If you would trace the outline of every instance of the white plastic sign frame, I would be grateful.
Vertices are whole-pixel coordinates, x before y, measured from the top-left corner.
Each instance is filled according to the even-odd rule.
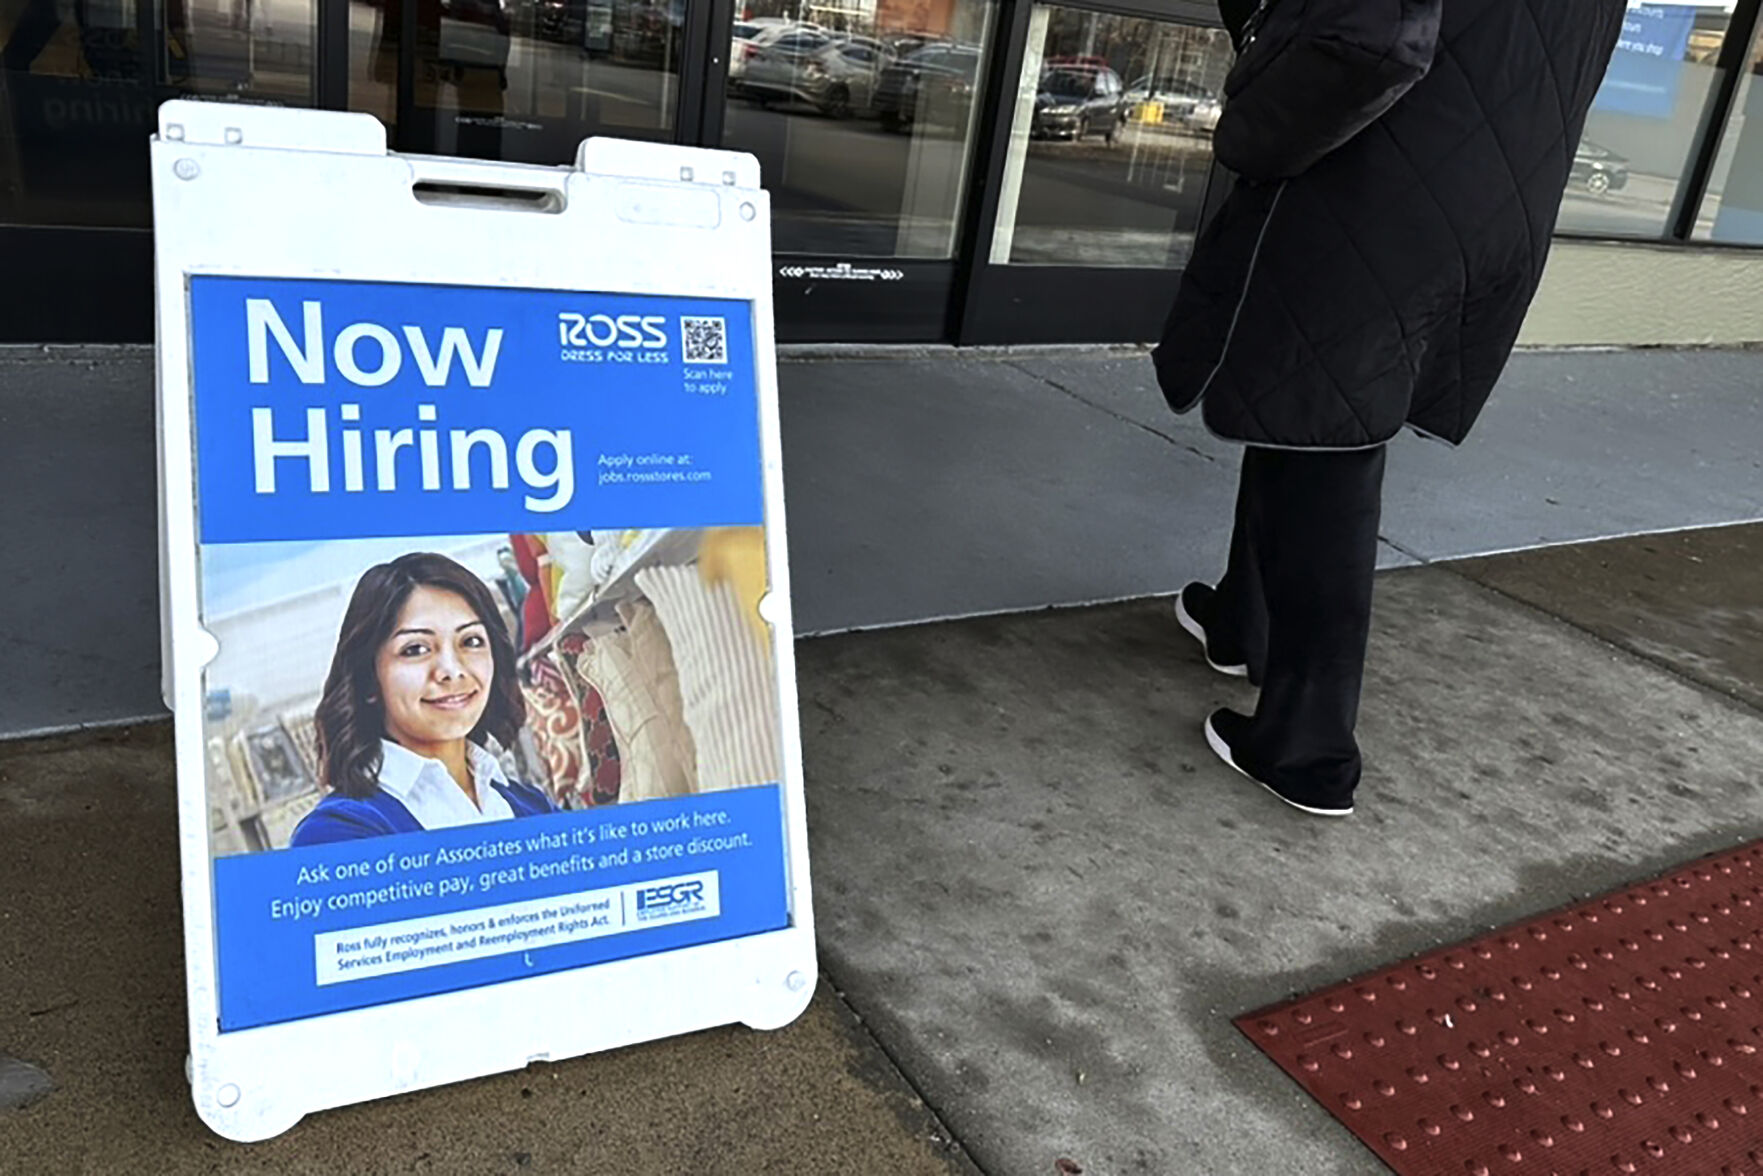
[[[392,154],[382,124],[367,115],[178,101],[163,105],[151,150],[155,219],[165,691],[175,716],[193,1101],[202,1119],[222,1137],[249,1142],[281,1134],[310,1112],[731,1023],[769,1030],[788,1024],[806,1008],[817,976],[802,788],[773,341],[769,199],[751,155],[601,139],[585,141],[572,169]],[[192,283],[206,277],[360,283],[728,300],[750,305],[769,588],[761,613],[773,628],[783,764],[781,845],[789,922],[781,929],[396,1001],[222,1032],[204,720],[205,668],[219,648],[203,624]],[[419,201],[417,184],[439,195]]]

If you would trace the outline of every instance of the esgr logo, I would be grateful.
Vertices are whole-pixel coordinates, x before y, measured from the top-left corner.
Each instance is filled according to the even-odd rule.
[[[649,887],[638,891],[637,900],[639,911],[675,908],[683,904],[695,904],[703,902],[704,884],[700,880]]]
[[[637,887],[635,893],[636,919],[640,922],[654,922],[715,915],[717,903],[713,873],[694,876],[655,881]]]
[[[558,315],[559,344],[565,348],[587,348],[645,350],[665,349],[669,345],[666,316],[612,315],[604,314],[584,315],[572,312],[563,312]]]

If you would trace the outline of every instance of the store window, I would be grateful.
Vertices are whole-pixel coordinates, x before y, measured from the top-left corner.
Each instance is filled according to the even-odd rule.
[[[673,139],[688,0],[350,0],[350,107],[373,114],[393,129],[401,150],[553,164],[571,162],[581,139],[600,134],[630,138]]]
[[[1017,94],[991,258],[996,264],[1176,268],[1185,263],[1199,224],[1212,159],[1211,136],[1219,118],[1222,83],[1234,59],[1229,39],[1222,30],[1039,5],[1031,14],[1028,46]]]
[[[313,98],[317,0],[166,0],[145,7],[132,0],[0,0],[0,223],[143,227],[151,223],[147,147],[160,102],[178,96],[308,106]]]
[[[774,249],[781,253],[940,259],[954,256],[973,152],[983,68],[990,46],[995,7],[987,0],[857,0],[849,5],[800,3],[795,0],[757,0],[734,25],[723,145],[757,155],[773,202]]]
[[[1759,37],[1740,83],[1733,110],[1710,180],[1709,189],[1694,230],[1694,238],[1706,242],[1741,245],[1763,245],[1763,85],[1759,85],[1759,73],[1763,71],[1763,34]]]
[[[1619,44],[1591,112],[1575,159],[1559,223],[1561,231],[1604,237],[1660,238],[1666,235],[1708,101],[1721,81],[1718,59],[1731,21],[1732,4],[1630,4]]]

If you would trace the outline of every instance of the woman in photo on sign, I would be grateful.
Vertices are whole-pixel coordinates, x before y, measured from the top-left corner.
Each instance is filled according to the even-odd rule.
[[[525,721],[525,707],[516,677],[514,649],[488,588],[465,567],[439,554],[413,553],[369,569],[358,582],[344,616],[333,661],[315,717],[324,800],[297,825],[289,844],[301,846],[511,819],[556,811],[538,789],[508,779],[484,744],[489,737],[509,746]]]

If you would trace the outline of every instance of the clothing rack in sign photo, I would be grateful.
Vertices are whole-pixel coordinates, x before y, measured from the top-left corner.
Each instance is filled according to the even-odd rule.
[[[503,588],[520,596],[521,681],[530,716],[528,724],[548,790],[560,807],[581,808],[703,793],[778,779],[781,768],[778,706],[773,681],[771,634],[756,612],[765,583],[762,531],[752,527],[700,531],[638,530],[511,536],[522,585]]]

